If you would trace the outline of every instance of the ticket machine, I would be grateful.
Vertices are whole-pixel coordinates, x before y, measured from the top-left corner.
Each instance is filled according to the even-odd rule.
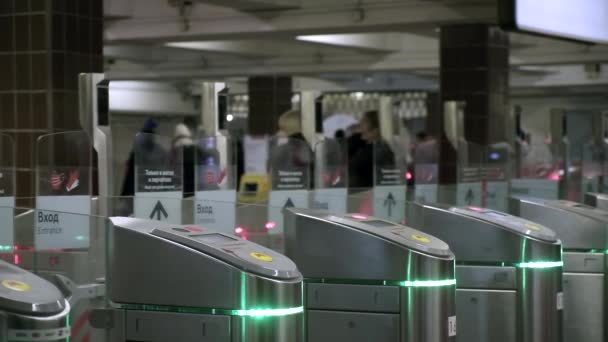
[[[286,208],[284,213],[286,248],[286,255],[295,261],[305,278],[305,291],[307,319],[307,341],[314,342],[348,341],[353,342],[439,342],[456,341],[456,334],[454,256],[446,243],[432,236],[405,226],[363,215],[335,215],[325,211],[306,209]]]
[[[155,221],[118,217],[111,218],[108,269],[108,298],[111,304],[108,308],[95,311],[91,319],[93,326],[108,330],[108,341],[115,342],[125,341],[160,342],[172,341],[257,342],[299,342],[304,340],[303,287],[302,276],[293,262],[285,256],[251,242],[198,227],[172,225]]]
[[[4,261],[0,261],[0,341],[54,341],[68,342],[70,335],[69,318],[70,306],[67,300],[60,290],[48,281]]]
[[[562,273],[561,242],[553,231],[541,225],[497,211],[474,207],[456,207],[412,202],[407,204],[406,217],[408,224],[449,243],[458,261],[456,269],[458,284],[456,299],[459,328],[458,342],[561,342],[562,300]]]
[[[608,210],[608,194],[596,193],[586,193],[584,198],[585,204],[594,207],[604,210]]]
[[[510,204],[512,213],[519,216],[539,223],[549,227],[557,233],[562,241],[564,250],[563,258],[564,262],[564,342],[577,341],[593,342],[608,341],[608,331],[606,321],[606,295],[608,291],[606,280],[606,251],[608,247],[608,212],[571,201],[546,200],[530,198],[512,198]]]

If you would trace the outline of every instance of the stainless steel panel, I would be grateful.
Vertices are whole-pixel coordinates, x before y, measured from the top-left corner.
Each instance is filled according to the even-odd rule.
[[[562,341],[562,311],[559,307],[558,300],[562,292],[562,267],[558,268],[541,269],[527,268],[518,268],[518,274],[517,274],[519,286],[518,291],[518,342],[557,342]]]
[[[517,342],[517,298],[516,291],[492,290],[480,290],[458,289],[456,295],[457,319],[458,329],[457,342]]]
[[[126,315],[126,341],[165,342],[169,341],[176,342],[208,341],[210,342],[231,341],[230,336],[230,316],[201,315],[151,312],[137,311],[129,311]]]
[[[469,266],[459,265],[456,269],[457,284],[460,288],[479,289],[512,290],[517,289],[517,279],[515,267],[482,266]]]
[[[393,342],[400,341],[400,316],[392,314],[382,314],[310,310],[308,312],[308,341],[313,342],[336,342],[340,341],[357,342]]]
[[[604,291],[604,286],[605,276],[601,274],[564,273],[563,277],[564,287],[564,342],[599,342],[604,341],[604,304],[605,300]]]
[[[400,308],[399,287],[389,286],[353,285],[307,283],[307,309],[314,309],[338,310],[349,311],[380,312],[389,313],[399,313]]]
[[[456,316],[456,295],[455,286],[445,286],[441,287],[401,287],[401,325],[406,328],[402,331],[401,342],[419,341],[430,342],[456,342],[456,336],[450,336],[449,323],[450,318]]]
[[[586,253],[568,252],[563,253],[564,265],[564,272],[587,273],[605,273],[605,257],[604,253]]]

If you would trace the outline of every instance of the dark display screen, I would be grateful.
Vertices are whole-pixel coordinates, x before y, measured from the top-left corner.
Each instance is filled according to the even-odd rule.
[[[219,244],[226,243],[238,240],[221,234],[203,234],[205,235],[200,235],[190,236],[190,238],[194,239],[201,242],[208,244]]]
[[[364,221],[365,224],[375,227],[379,228],[386,227],[390,227],[395,225],[392,223],[380,220],[374,220],[370,221]]]

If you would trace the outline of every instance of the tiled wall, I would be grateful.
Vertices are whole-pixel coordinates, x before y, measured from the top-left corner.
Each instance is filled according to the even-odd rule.
[[[20,197],[34,197],[34,188],[35,142],[40,135],[61,131],[79,129],[78,112],[78,74],[82,72],[101,72],[103,68],[103,0],[0,0],[0,132],[12,136],[16,143],[17,191]],[[32,205],[31,201],[23,201],[21,205]]]
[[[283,77],[266,76],[262,77],[250,77],[248,82],[249,88],[249,102],[248,132],[254,135],[272,134],[276,133],[277,128],[278,118],[282,113],[292,108],[292,81],[291,77]]]

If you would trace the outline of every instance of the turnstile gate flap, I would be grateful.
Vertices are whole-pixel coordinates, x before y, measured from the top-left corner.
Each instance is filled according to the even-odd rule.
[[[434,279],[449,274],[453,275],[453,264],[454,256],[447,244],[435,237],[412,228],[367,216],[355,214],[351,215],[336,215],[320,210],[287,208],[284,212],[285,232],[285,246],[286,254],[295,261],[306,278],[329,278],[345,280],[408,280],[408,269],[403,265],[412,265],[410,271],[416,273],[420,279]],[[417,263],[416,258],[430,261],[425,263]]]
[[[46,280],[20,268],[0,260],[0,310],[28,315],[48,315],[57,314],[65,310],[67,305],[64,296],[53,284]]]
[[[550,228],[557,233],[565,249],[578,249],[582,250],[599,249],[605,249],[608,244],[608,212],[579,203],[561,200],[549,200],[526,197],[513,197],[510,201],[510,211],[517,215],[544,225]]]
[[[526,256],[531,257],[549,258],[557,260],[561,258],[559,249],[560,241],[552,230],[539,224],[497,211],[474,207],[449,207],[441,205],[413,202],[408,202],[406,216],[408,224],[421,229],[450,243],[450,247],[457,256],[458,262],[487,263],[492,266],[498,263],[517,263],[522,261],[522,249],[528,250]]]

